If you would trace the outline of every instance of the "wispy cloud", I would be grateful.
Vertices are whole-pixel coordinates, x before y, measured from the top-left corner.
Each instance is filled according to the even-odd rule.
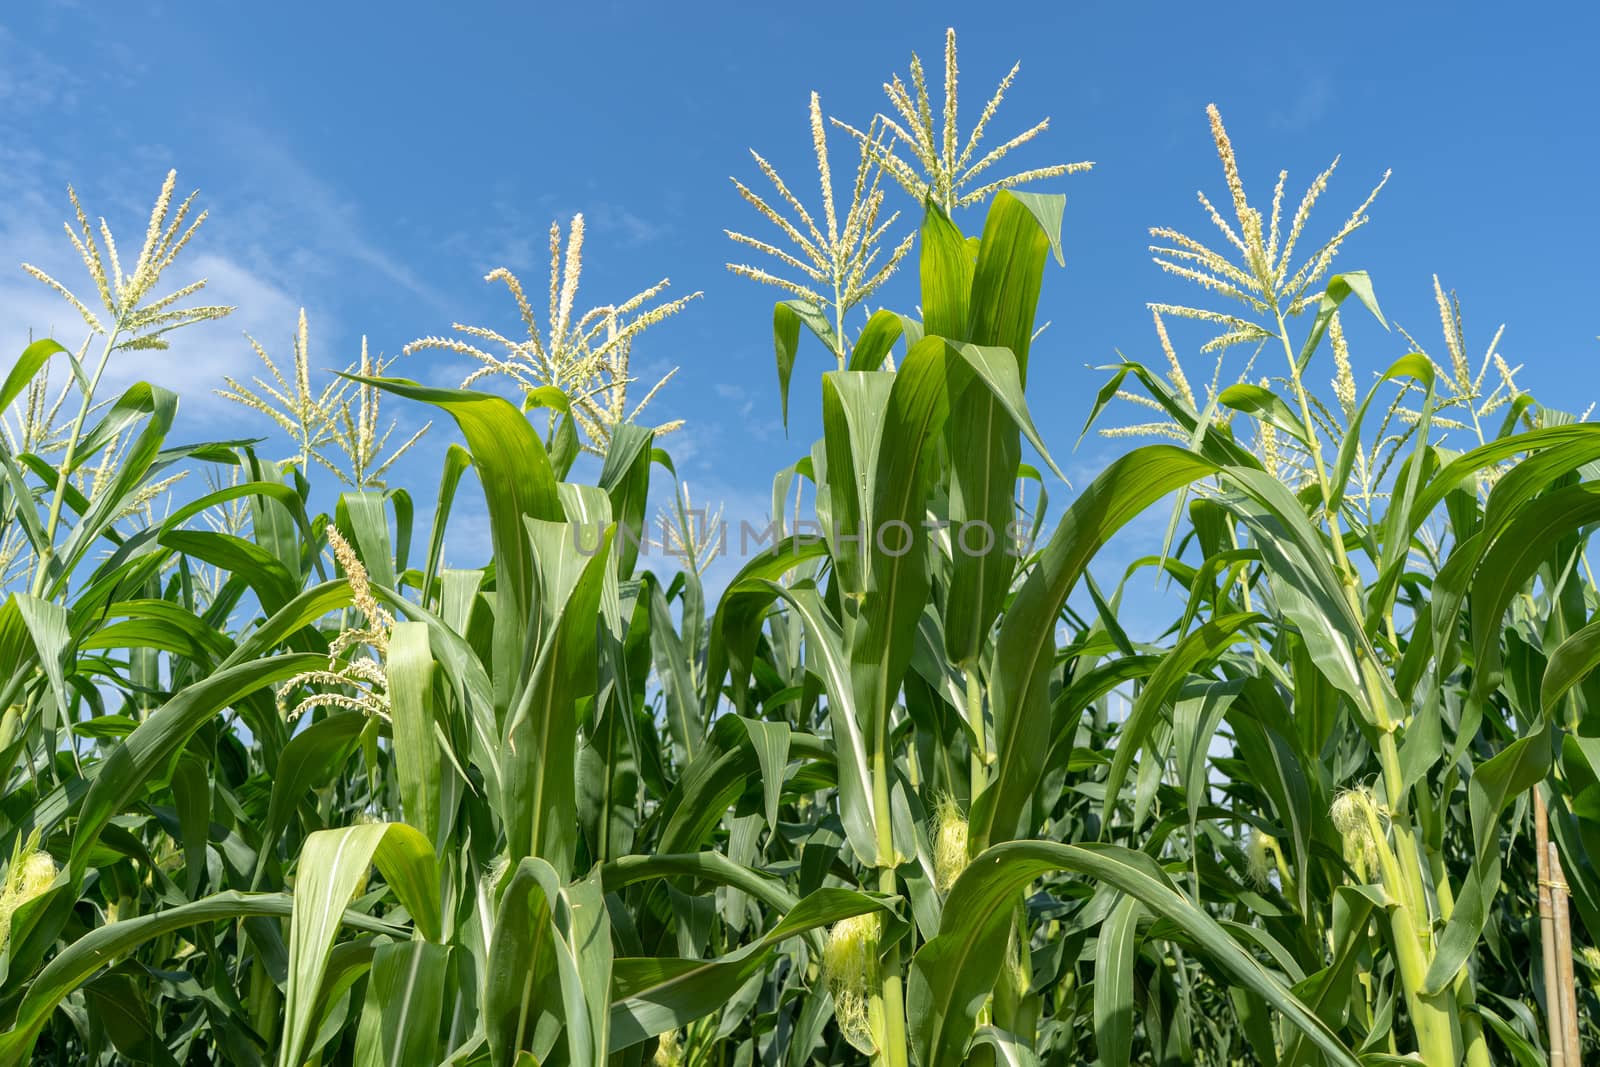
[[[173,333],[171,350],[120,353],[108,367],[104,386],[117,391],[137,381],[148,381],[180,393],[183,405],[179,418],[198,427],[215,428],[230,410],[210,391],[227,375],[253,374],[255,359],[243,335],[247,332],[268,341],[291,330],[298,305],[281,285],[218,250],[204,227],[189,250],[179,261],[167,281],[172,288],[203,277],[209,283],[195,301],[236,306],[236,314]],[[20,270],[21,262],[32,262],[79,293],[92,297],[93,283],[60,226],[70,208],[63,189],[46,189],[43,182],[16,188],[0,204],[0,357],[13,357],[29,340],[49,336],[75,350],[90,333],[78,313],[49,289]],[[135,247],[145,219],[121,212],[108,212],[113,233],[124,234],[124,243]],[[153,195],[154,185],[136,191],[128,189],[127,199]]]
[[[574,214],[583,214],[595,254],[604,258],[613,250],[637,248],[672,236],[675,227],[669,222],[643,216],[623,205],[604,199],[573,198],[546,193],[528,199],[521,191],[502,187],[484,209],[485,219],[476,225],[461,228],[444,236],[438,243],[452,257],[471,263],[479,274],[502,266],[518,273],[544,268],[548,263],[548,232],[552,222],[560,222],[564,229]]]
[[[10,31],[0,25],[0,109],[15,115],[26,115],[43,109],[71,110],[75,107],[84,82],[72,69],[25,45]]]
[[[1335,102],[1336,96],[1332,82],[1324,73],[1314,73],[1306,77],[1298,92],[1289,99],[1286,105],[1274,111],[1269,118],[1270,123],[1275,129],[1298,132],[1317,122],[1327,115]]]
[[[645,218],[623,206],[607,202],[601,202],[586,210],[585,216],[590,226],[600,233],[615,237],[619,243],[625,246],[646,244],[664,238],[672,232],[670,224]]]
[[[334,186],[274,135],[248,122],[230,123],[219,135],[220,147],[232,155],[249,178],[242,183],[243,201],[229,206],[235,228],[250,228],[253,239],[268,245],[269,254],[286,236],[299,254],[290,258],[295,267],[305,272],[332,277],[353,267],[366,268],[405,292],[439,309],[447,306],[444,297],[395,254],[368,237],[357,205],[339,194]]]

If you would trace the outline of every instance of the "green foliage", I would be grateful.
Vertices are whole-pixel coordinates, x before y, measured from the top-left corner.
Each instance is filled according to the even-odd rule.
[[[1169,438],[1115,458],[1051,521],[1028,482],[1068,491],[1024,461],[1024,442],[1054,471],[1025,396],[1047,263],[1061,257],[1062,198],[997,191],[974,238],[930,201],[918,237],[919,319],[878,309],[851,340],[844,314],[780,304],[774,320],[783,395],[820,401],[824,433],[774,480],[776,538],[709,601],[702,573],[718,542],[693,528],[685,486],[668,504],[684,567],[663,566],[646,540],[656,435],[623,419],[584,443],[604,453],[595,485],[573,480],[575,397],[538,378],[524,401],[362,374],[351,385],[449,414],[466,443],[446,451],[432,525],[418,528],[410,496],[364,479],[318,512],[308,436],[279,464],[236,442],[175,449],[165,444],[177,398],[140,382],[104,406],[78,355],[44,340],[23,351],[0,395],[27,415],[51,361],[70,361],[82,414],[69,428],[4,435],[0,506],[17,571],[0,610],[0,1063],[639,1065],[1223,1063],[1303,1064],[1540,1062],[1548,1014],[1530,819],[1539,798],[1576,906],[1584,1014],[1594,1017],[1600,923],[1600,756],[1587,711],[1600,697],[1600,598],[1584,553],[1600,514],[1600,432],[1517,397],[1502,429],[1453,452],[1433,416],[1476,388],[1437,394],[1442,371],[1421,353],[1397,360],[1359,403],[1342,376],[1331,404],[1305,385],[1325,343],[1346,375],[1341,306],[1379,306],[1364,272],[1325,276],[1331,252],[1291,279],[1246,201],[1229,146],[1223,160],[1254,258],[1251,323],[1189,308],[1284,354],[1284,378],[1193,394],[1175,354],[1166,378],[1124,361],[1093,405],[1092,423],[1120,391],[1159,411]],[[106,294],[105,356],[170,333],[116,268],[95,267]],[[483,488],[494,556],[471,570],[441,565],[462,477]],[[1122,530],[1175,496],[1165,550],[1117,577],[1091,565]],[[209,463],[237,473],[155,521],[141,508],[177,469]],[[1127,581],[1153,568],[1173,594],[1153,640],[1119,614]],[[1366,415],[1379,395],[1415,404],[1408,431],[1376,445]],[[805,324],[836,359],[814,392],[795,374]],[[182,243],[157,229],[151,262],[165,268]]]

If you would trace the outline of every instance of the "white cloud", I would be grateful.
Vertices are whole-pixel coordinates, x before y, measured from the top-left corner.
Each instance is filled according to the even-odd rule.
[[[269,243],[283,230],[295,234],[301,255],[296,266],[313,273],[335,275],[351,266],[368,269],[412,295],[440,309],[447,305],[443,297],[405,264],[365,236],[356,206],[341,198],[328,182],[271,134],[245,121],[228,124],[220,135],[221,145],[249,176],[245,201],[229,209],[234,216],[230,224],[251,233],[256,240]]]
[[[731,409],[743,419],[748,419],[753,412],[755,403],[754,398],[750,396],[748,390],[739,385],[726,383],[718,383],[713,387],[718,398],[728,402]]]
[[[71,110],[76,104],[84,82],[71,68],[50,60],[37,49],[29,47],[4,27],[0,25],[0,106],[16,114],[27,114],[49,109]]]
[[[269,435],[273,425],[262,415],[246,412],[214,394],[228,374],[244,380],[264,372],[244,335],[254,336],[281,365],[288,362],[298,309],[308,304],[314,369],[343,368],[359,353],[359,337],[344,336],[334,309],[304,295],[339,291],[331,284],[355,269],[373,273],[417,300],[442,306],[443,300],[414,274],[362,234],[355,209],[335,195],[331,186],[260,130],[237,125],[224,146],[245,162],[249,178],[221,196],[202,194],[200,205],[212,216],[162,282],[161,293],[204,277],[208,286],[184,303],[234,305],[231,316],[174,332],[169,351],[124,352],[112,358],[101,393],[102,397],[142,379],[178,392],[182,400],[176,438]],[[0,136],[0,374],[31,337],[53,336],[74,350],[89,333],[77,312],[45,286],[16,268],[24,261],[35,264],[95,305],[93,284],[59,224],[72,210],[64,194],[67,177],[59,162],[27,148],[24,136]],[[142,180],[148,168],[140,167],[138,184],[112,185],[100,179],[86,208],[92,220],[105,212],[127,258],[138,246],[153,188]],[[60,86],[73,84],[38,68],[0,70],[0,106],[25,103],[56,112],[69,105]],[[47,98],[25,87],[34,81],[58,85]],[[0,57],[11,57],[10,40],[0,28]],[[0,134],[14,132],[0,119]]]
[[[264,372],[244,335],[254,336],[282,367],[290,360],[290,340],[298,318],[298,303],[283,289],[237,262],[210,252],[190,259],[187,274],[207,278],[208,284],[199,296],[207,302],[236,306],[234,314],[173,333],[170,351],[129,354],[115,363],[107,378],[119,386],[143,379],[180,393],[185,413],[194,413],[210,427],[225,420],[235,424],[242,409],[218,397],[213,390],[222,386],[225,374],[244,379]],[[336,364],[342,366],[348,361],[343,355],[320,358],[313,339],[314,365]],[[248,422],[259,423],[262,433],[269,427],[264,418],[250,417]]]
[[[136,381],[147,381],[180,393],[180,423],[191,431],[212,430],[228,424],[232,436],[238,410],[213,393],[226,375],[245,376],[255,373],[256,359],[243,335],[249,331],[269,347],[286,353],[298,306],[282,288],[234,260],[213,251],[199,251],[180,259],[165,284],[170,288],[204,277],[209,285],[186,303],[234,304],[239,310],[230,316],[173,333],[170,350],[122,352],[112,356],[99,395],[110,396]],[[39,221],[51,212],[37,196],[0,208],[0,243],[9,262],[0,265],[0,363],[8,364],[31,339],[51,336],[75,351],[90,332],[78,313],[54,292],[19,269],[20,262],[32,262],[76,292],[93,308],[93,283],[62,232],[46,230]],[[98,351],[91,346],[89,360],[98,359]]]

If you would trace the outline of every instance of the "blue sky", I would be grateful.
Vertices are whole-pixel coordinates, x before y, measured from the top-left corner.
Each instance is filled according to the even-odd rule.
[[[1023,68],[991,131],[998,138],[1049,114],[1051,131],[1015,157],[1018,167],[1091,158],[1096,169],[1040,188],[1066,192],[1066,268],[1049,272],[1040,316],[1053,324],[1033,353],[1029,402],[1051,448],[1076,480],[1091,475],[1117,443],[1075,440],[1106,361],[1158,357],[1145,301],[1194,298],[1149,262],[1146,228],[1205,229],[1194,191],[1225,197],[1203,110],[1220,105],[1254,195],[1264,201],[1281,166],[1295,196],[1336,153],[1343,157],[1313,234],[1331,231],[1388,167],[1395,177],[1338,263],[1370,271],[1388,315],[1442,350],[1429,276],[1460,292],[1473,352],[1506,322],[1502,353],[1526,367],[1521,383],[1557,406],[1581,410],[1600,395],[1595,112],[1599,91],[1590,66],[1598,16],[1583,6],[1452,4],[1389,10],[1246,4],[778,5],[736,4],[139,4],[14,4],[0,18],[0,257],[72,271],[61,230],[67,181],[132,241],[169,166],[212,212],[188,265],[240,312],[167,354],[144,354],[118,370],[183,390],[182,437],[231,436],[268,427],[208,396],[222,373],[252,370],[244,330],[286,359],[297,307],[308,307],[317,363],[340,367],[356,355],[362,333],[385,353],[458,320],[514,328],[515,308],[482,274],[506,265],[542,291],[547,226],[580,210],[590,223],[579,307],[621,298],[669,275],[675,291],[706,294],[635,351],[643,371],[683,368],[650,412],[690,423],[666,442],[700,499],[725,500],[731,516],[762,513],[772,472],[805,452],[816,433],[821,349],[806,349],[796,373],[790,434],[779,429],[769,323],[774,293],[727,274],[722,264],[737,255],[722,228],[759,229],[727,178],[758,179],[745,148],[759,148],[809,201],[816,199],[805,107],[814,88],[829,113],[861,124],[886,104],[880,85],[917,51],[937,70],[944,26],[957,27],[967,116],[1016,59]],[[74,337],[73,314],[10,265],[0,264],[0,344],[16,347],[30,329]],[[1406,351],[1402,338],[1374,328],[1352,331],[1358,374],[1381,368]],[[399,478],[426,502],[448,433],[439,431]],[[399,373],[451,384],[463,369],[418,356]],[[1129,559],[1159,542],[1161,518],[1118,550]],[[909,271],[882,298],[910,310]]]

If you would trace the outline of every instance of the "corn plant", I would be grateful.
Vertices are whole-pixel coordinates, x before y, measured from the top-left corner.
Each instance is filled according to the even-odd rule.
[[[196,225],[163,188],[138,265],[124,276],[108,226],[69,225],[104,311],[44,275],[79,310],[99,350],[35,341],[0,386],[6,600],[0,606],[0,1063],[601,1065],[1311,1064],[1577,1062],[1596,1046],[1600,754],[1587,724],[1600,648],[1586,534],[1600,520],[1595,427],[1534,403],[1497,349],[1469,363],[1460,308],[1438,286],[1446,357],[1404,351],[1362,388],[1356,315],[1385,324],[1370,276],[1332,264],[1367,216],[1370,198],[1309,257],[1294,259],[1327,173],[1291,217],[1253,207],[1219,114],[1210,114],[1233,220],[1201,198],[1226,247],[1157,229],[1157,261],[1208,296],[1154,307],[1164,367],[1118,362],[1086,414],[1103,425],[1119,395],[1158,417],[1131,430],[1157,436],[1069,488],[1039,429],[1063,400],[1028,392],[1030,366],[1055,357],[1037,326],[1043,282],[1062,257],[1062,196],[961,184],[994,100],[958,153],[953,35],[947,47],[945,147],[935,145],[920,63],[890,90],[924,179],[867,125],[852,204],[839,226],[819,104],[812,113],[825,201],[819,225],[761,162],[800,226],[743,191],[808,257],[741,239],[801,272],[773,319],[781,397],[820,406],[822,435],[774,472],[770,524],[740,528],[695,503],[654,430],[623,402],[631,344],[682,301],[651,305],[660,287],[573,319],[580,236],[552,231],[551,317],[541,330],[517,280],[503,272],[530,339],[475,327],[415,344],[478,357],[486,368],[458,390],[425,386],[369,356],[314,384],[303,319],[290,368],[226,388],[287,438],[168,446],[175,397],[143,383],[101,398],[107,362],[225,309],[170,310],[198,286],[149,299]],[[384,479],[378,397],[453,427],[430,511]],[[1199,354],[1256,349],[1240,380],[1199,390],[1167,322],[1217,326]],[[1116,575],[1100,552],[1143,515],[1169,527],[1162,551]],[[480,482],[492,556],[456,559],[458,493],[468,476]],[[883,172],[921,200],[913,236],[872,259],[894,216]],[[1125,593],[1153,573],[1172,594],[1157,628],[1130,626]],[[915,315],[861,304],[899,263],[916,270]],[[819,378],[792,380],[804,324],[832,358]],[[522,403],[472,387],[487,372],[513,377]],[[712,586],[710,561],[739,553],[733,579]],[[966,235],[949,212],[964,205],[982,223]]]

